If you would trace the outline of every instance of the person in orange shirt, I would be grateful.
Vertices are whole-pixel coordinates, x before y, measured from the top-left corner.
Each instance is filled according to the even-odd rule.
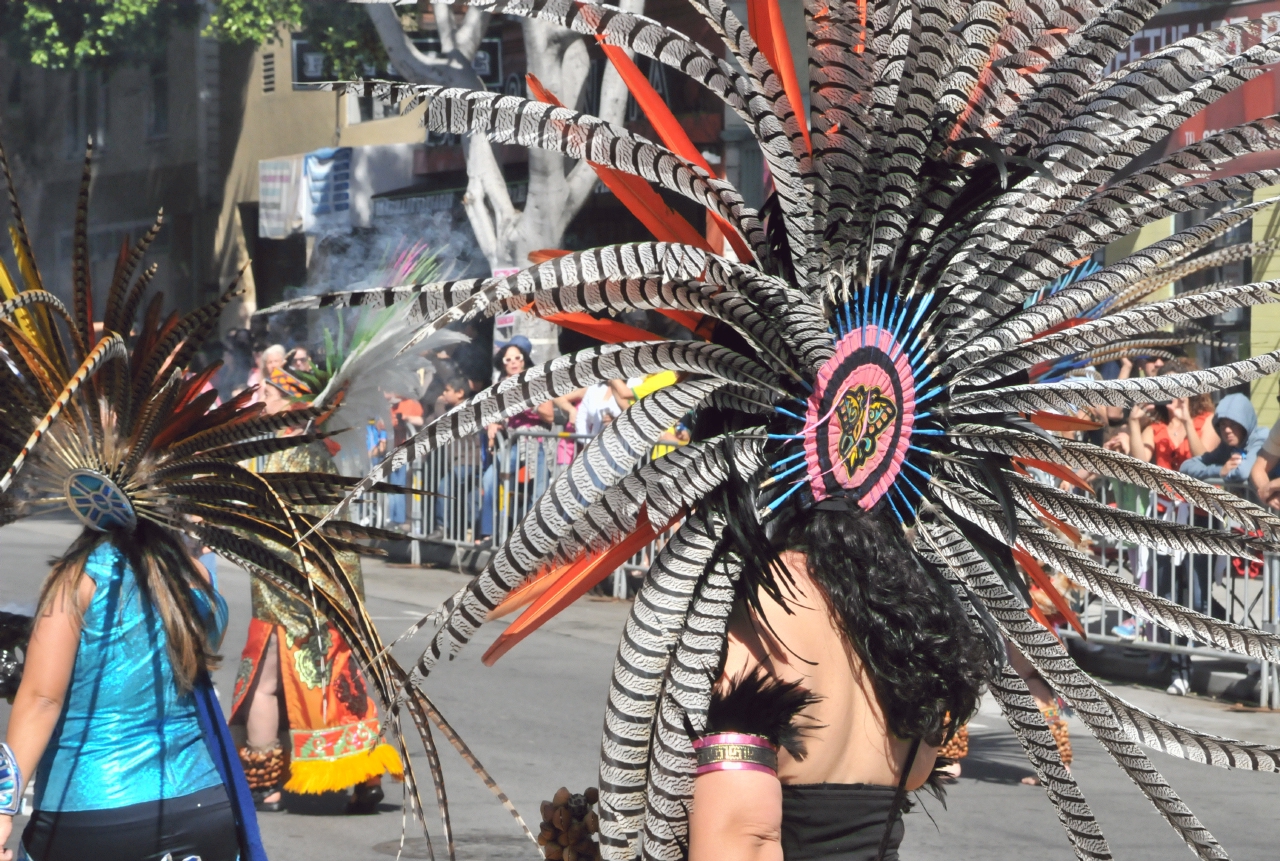
[[[396,447],[408,439],[424,425],[424,414],[421,404],[416,400],[395,392],[383,392],[390,404],[392,431],[392,448]],[[394,527],[406,532],[410,530],[407,514],[406,498],[404,494],[393,494],[388,501],[388,521]],[[407,466],[401,466],[393,470],[389,479],[390,483],[407,487]]]

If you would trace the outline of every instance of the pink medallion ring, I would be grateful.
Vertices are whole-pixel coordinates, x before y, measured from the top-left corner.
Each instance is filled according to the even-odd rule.
[[[838,342],[836,352],[819,370],[814,391],[808,401],[804,432],[804,443],[809,481],[815,502],[835,496],[851,497],[863,510],[869,510],[883,497],[899,474],[908,451],[915,415],[915,383],[905,351],[889,331],[870,324],[848,333]]]

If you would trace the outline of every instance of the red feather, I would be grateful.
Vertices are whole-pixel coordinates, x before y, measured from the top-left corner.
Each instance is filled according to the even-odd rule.
[[[605,343],[623,343],[637,341],[658,341],[666,339],[647,331],[613,320],[602,320],[585,313],[561,313],[544,317],[548,321]]]
[[[657,534],[642,509],[637,530],[602,554],[578,560],[555,579],[554,583],[496,640],[484,654],[482,661],[486,666],[491,666],[508,651],[612,573],[618,566],[656,538]]]
[[[606,43],[603,38],[598,36],[597,40],[665,146],[673,152],[707,172],[711,177],[716,175],[667,105],[623,49]],[[750,260],[754,257],[745,242],[732,225],[716,212],[708,210],[708,218],[718,225],[723,234],[733,247],[740,260]],[[702,247],[709,248],[704,242]]]
[[[1076,614],[1072,610],[1064,597],[1054,585],[1037,560],[1024,550],[1016,547],[1010,549],[1014,558],[1027,573],[1034,584],[1046,593],[1055,606],[1068,622],[1083,638],[1087,638],[1086,633]]]
[[[1100,423],[1075,417],[1056,414],[1042,411],[1038,411],[1026,416],[1031,422],[1044,429],[1053,432],[1071,432],[1096,430],[1102,427]]]
[[[781,80],[784,91],[796,116],[808,152],[812,153],[812,145],[804,113],[800,88],[785,28],[777,0],[748,0],[748,30]]]
[[[1013,457],[1012,460],[1015,464],[1032,467],[1055,476],[1078,487],[1094,496],[1094,489],[1071,470],[1061,465],[1041,460],[1023,457]]]

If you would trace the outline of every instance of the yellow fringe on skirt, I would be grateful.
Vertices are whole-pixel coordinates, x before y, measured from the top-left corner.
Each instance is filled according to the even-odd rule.
[[[371,777],[389,774],[398,779],[403,779],[403,767],[397,751],[385,742],[369,750],[332,760],[303,760],[290,762],[290,778],[283,788],[287,791],[299,794],[320,794],[333,791],[340,791],[361,783]]]

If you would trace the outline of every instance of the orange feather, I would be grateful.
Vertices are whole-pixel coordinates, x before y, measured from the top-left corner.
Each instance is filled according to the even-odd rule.
[[[665,146],[680,157],[706,171],[709,176],[716,175],[669,108],[626,52],[618,46],[607,44],[602,37],[597,37],[599,43]],[[728,221],[712,210],[708,210],[708,218],[717,224],[725,237],[733,247],[740,260],[751,260],[753,256],[743,239]]]
[[[710,252],[711,247],[691,224],[667,204],[655,190],[641,177],[589,161],[599,178],[659,241],[678,242],[695,246]],[[563,105],[532,73],[527,73],[526,78],[531,93],[540,101],[557,106]]]
[[[500,604],[487,614],[487,621],[493,621],[504,617],[528,605],[539,597],[576,563],[570,563],[540,573],[514,589]]]
[[[491,666],[508,651],[612,573],[618,566],[656,538],[657,534],[642,508],[638,521],[639,525],[635,532],[602,554],[578,560],[556,579],[552,585],[491,645],[481,659],[486,666]]]
[[[1028,501],[1037,509],[1041,516],[1050,522],[1059,529],[1074,543],[1079,544],[1082,537],[1080,532],[1073,526],[1049,513],[1046,509],[1033,499],[1028,497]]]
[[[1038,607],[1033,604],[1028,609],[1028,615],[1050,632],[1057,636],[1054,626]]]
[[[605,320],[597,319],[586,313],[561,313],[544,317],[543,319],[605,343],[621,343],[637,341],[657,341],[666,339],[647,331],[613,320]]]
[[[1084,419],[1041,411],[1037,411],[1027,416],[1030,421],[1043,429],[1053,432],[1093,431],[1102,427],[1100,423]]]
[[[781,80],[783,89],[794,112],[808,152],[812,153],[812,145],[807,124],[804,118],[804,108],[793,59],[777,0],[748,0],[748,30]]]
[[[1094,489],[1071,470],[1061,465],[1041,460],[1023,457],[1013,457],[1012,460],[1015,464],[1032,467],[1055,476],[1076,486],[1094,496]]]
[[[1062,594],[1058,590],[1037,560],[1024,550],[1015,547],[1011,549],[1013,557],[1027,573],[1034,584],[1047,594],[1054,605],[1067,621],[1083,638],[1088,638],[1082,625]]]
[[[540,249],[529,252],[527,256],[530,263],[536,265],[544,262],[571,254],[569,250],[553,249]]]

